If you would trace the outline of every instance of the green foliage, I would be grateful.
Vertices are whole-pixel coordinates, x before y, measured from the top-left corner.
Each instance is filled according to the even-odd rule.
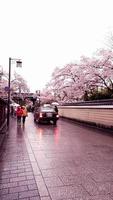
[[[101,91],[94,90],[93,92],[91,91],[88,96],[88,100],[95,100],[104,99],[108,99],[113,98],[113,92],[112,92],[105,88],[106,89],[99,90]]]

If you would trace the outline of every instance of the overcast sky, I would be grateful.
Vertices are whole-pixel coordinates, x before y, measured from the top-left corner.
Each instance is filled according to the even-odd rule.
[[[81,55],[91,56],[99,48],[105,47],[107,35],[113,31],[113,0],[0,0],[0,65],[2,65],[4,69],[8,70],[8,61],[9,57],[16,58],[21,58],[23,63],[23,67],[19,71],[22,75],[27,81],[30,88],[33,92],[44,87],[46,83],[50,80],[51,75],[55,67],[63,67],[67,63],[73,62],[79,59]],[[11,68],[13,70],[17,70],[15,65],[16,64],[12,63]]]

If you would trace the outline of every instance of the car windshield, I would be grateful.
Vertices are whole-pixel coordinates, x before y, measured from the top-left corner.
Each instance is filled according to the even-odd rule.
[[[54,108],[52,107],[41,107],[41,111],[44,112],[55,112]]]

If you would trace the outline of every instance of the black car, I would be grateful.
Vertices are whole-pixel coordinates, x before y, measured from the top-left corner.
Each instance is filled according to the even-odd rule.
[[[58,112],[56,112],[53,106],[42,106],[40,107],[34,111],[34,121],[38,123],[45,122],[52,122],[55,126],[56,124],[56,123],[59,118]]]

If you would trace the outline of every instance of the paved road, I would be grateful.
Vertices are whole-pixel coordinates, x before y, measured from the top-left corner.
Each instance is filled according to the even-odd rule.
[[[25,127],[21,126],[17,127],[15,118],[11,120],[11,127],[8,135],[1,150],[0,159],[0,200],[11,200],[15,199],[34,200],[113,200],[113,136],[105,131],[98,131],[95,129],[83,127],[75,124],[66,120],[59,120],[57,126],[51,125],[34,125],[32,113],[30,113],[26,121]]]

